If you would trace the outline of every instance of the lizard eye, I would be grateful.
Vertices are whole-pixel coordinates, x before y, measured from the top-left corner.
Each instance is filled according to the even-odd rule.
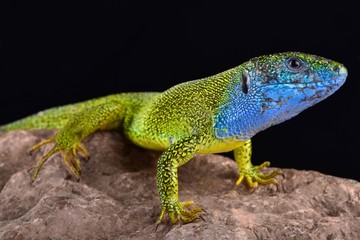
[[[291,58],[287,59],[285,63],[286,67],[292,71],[298,72],[299,71],[304,67],[304,63],[303,62],[300,58],[294,57],[289,57]]]

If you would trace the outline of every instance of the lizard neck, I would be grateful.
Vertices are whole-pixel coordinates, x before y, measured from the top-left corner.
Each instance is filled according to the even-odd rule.
[[[234,138],[241,140],[245,140],[250,138],[258,132],[266,128],[261,117],[261,113],[259,105],[261,96],[254,94],[249,94],[242,88],[245,69],[240,65],[235,72],[229,82],[226,90],[224,93],[220,103],[217,108],[214,120],[214,128],[216,137],[221,139],[228,138]]]
[[[244,84],[249,85],[247,78],[255,78],[249,70],[255,67],[252,62],[251,62],[246,65],[241,65],[237,67],[229,82],[220,102],[217,108],[214,120],[214,130],[216,138],[222,139],[229,138],[235,138],[241,140],[245,140],[249,139],[259,132],[275,124],[276,123],[264,115],[263,109],[262,92],[253,88],[244,88]]]
[[[250,138],[263,129],[267,128],[263,122],[259,112],[257,110],[256,101],[249,99],[245,96],[239,98],[233,99],[225,103],[218,107],[218,112],[215,117],[215,133],[216,137],[221,139],[226,138],[234,138],[241,140],[245,140]]]

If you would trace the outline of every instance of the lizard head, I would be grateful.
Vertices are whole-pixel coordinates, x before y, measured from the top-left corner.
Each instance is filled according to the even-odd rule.
[[[284,53],[262,56],[251,60],[245,64],[245,70],[242,74],[242,86],[243,92],[247,92],[255,98],[257,107],[260,114],[259,117],[265,128],[272,125],[282,122],[298,114],[307,108],[319,102],[329,96],[342,86],[346,79],[347,75],[347,70],[342,64],[325,58],[313,55],[295,52]],[[249,86],[246,87],[246,81]]]
[[[302,111],[326,98],[340,88],[345,81],[347,76],[347,70],[342,64],[319,56],[296,52],[287,52],[285,53],[273,54],[254,58],[238,67],[236,73],[233,78],[233,82],[228,99],[233,104],[223,105],[233,107],[224,107],[220,112],[217,124],[217,135],[226,137],[234,134],[238,137],[244,139],[252,137],[254,134],[271,126],[282,122],[298,114]],[[232,118],[224,120],[225,113]]]

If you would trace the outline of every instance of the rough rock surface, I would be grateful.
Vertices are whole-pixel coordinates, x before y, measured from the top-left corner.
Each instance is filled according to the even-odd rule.
[[[155,230],[155,222],[160,211],[160,207],[155,183],[156,163],[159,153],[140,149],[127,142],[120,134],[111,132],[100,132],[84,141],[92,157],[89,162],[82,161],[82,179],[78,182],[66,172],[59,154],[45,163],[36,181],[31,184],[30,179],[36,162],[51,146],[43,147],[31,156],[27,152],[30,147],[42,139],[51,136],[51,131],[17,131],[0,136],[0,239],[195,239],[324,239],[328,240],[341,239],[360,239],[360,183],[354,180],[343,179],[311,171],[284,170],[285,177],[278,177],[279,186],[262,186],[254,191],[248,190],[245,185],[234,186],[237,176],[236,163],[220,155],[200,155],[179,169],[180,200],[194,200],[206,209],[208,214],[204,215],[205,221],[199,220],[190,224],[170,225],[168,218]]]

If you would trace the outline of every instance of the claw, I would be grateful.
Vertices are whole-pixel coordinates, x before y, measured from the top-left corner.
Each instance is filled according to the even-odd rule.
[[[272,171],[272,172],[268,174],[263,174],[259,172],[264,168],[270,166],[270,162],[265,162],[261,164],[262,165],[248,167],[247,169],[243,169],[240,171],[240,175],[237,181],[236,180],[236,185],[238,185],[245,179],[250,188],[255,188],[260,184],[266,185],[269,184],[274,183],[272,184],[277,184],[275,177],[276,176],[280,174],[283,174],[283,171],[279,170]]]
[[[199,218],[205,222],[207,221],[203,218],[204,217],[200,215]]]
[[[155,231],[157,231],[158,227],[159,227],[160,223],[156,223]]]
[[[76,167],[76,165],[74,165],[74,157],[72,156],[69,157],[69,154],[65,153],[63,153],[63,157],[65,165],[72,174],[79,180],[80,178],[80,173]],[[80,165],[80,161],[78,164]]]
[[[78,153],[88,160],[90,156],[86,148],[80,143],[77,144],[73,147],[63,146],[56,141],[56,133],[54,136],[35,145],[30,149],[29,153],[31,154],[42,146],[50,143],[55,142],[55,147],[52,149],[44,156],[42,158],[35,169],[32,178],[32,182],[34,182],[43,164],[52,156],[58,152],[61,152],[65,165],[70,172],[79,180],[81,171],[81,164],[77,153]]]
[[[188,210],[187,208],[195,204],[194,201],[186,201],[188,202],[174,204],[174,206],[162,207],[162,210],[160,214],[156,223],[157,224],[156,229],[157,229],[163,218],[166,212],[167,213],[168,213],[170,220],[172,224],[176,224],[180,218],[181,221],[186,224],[194,221],[198,219],[202,219],[204,222],[205,220],[199,213],[203,212],[208,213],[201,207],[196,207]]]
[[[80,143],[77,147],[77,149],[82,156],[87,160],[89,160],[90,156],[86,148]]]
[[[80,174],[81,171],[81,165],[79,159],[77,155],[76,148],[74,148],[72,153],[71,160],[72,160],[71,163]]]
[[[35,169],[33,173],[32,180],[32,182],[34,182],[43,164],[53,155],[59,151],[59,149],[55,147],[47,153],[40,161]]]
[[[29,150],[29,154],[32,155],[32,153],[44,145],[51,143],[54,141],[56,135],[54,135],[54,136],[46,140],[42,141],[35,145]]]
[[[240,175],[237,181],[236,180],[236,185],[240,185],[243,180],[245,176],[244,175]]]
[[[257,171],[264,169],[262,168],[269,167],[270,166],[270,162],[268,161],[264,162],[261,164],[261,165],[253,167],[256,169],[254,170],[259,170]]]
[[[251,139],[248,139],[242,142],[241,142],[238,148],[234,149],[234,156],[238,166],[239,172],[239,177],[236,182],[236,186],[242,183],[245,178],[245,182],[246,181],[250,188],[256,188],[260,184],[272,184],[270,183],[277,184],[275,176],[284,173],[280,170],[276,170],[268,174],[263,174],[260,172],[262,169],[270,166],[270,162],[267,161],[258,166],[254,166],[251,162],[251,154],[252,152]]]
[[[157,228],[161,222],[165,214],[166,210],[166,208],[164,207],[162,207],[162,210],[156,222],[157,225],[156,230]]]
[[[249,176],[245,176],[247,177],[245,178],[250,188],[256,188],[258,186],[258,182],[254,181],[253,180],[253,178]],[[255,178],[254,178],[255,181],[257,179]]]

